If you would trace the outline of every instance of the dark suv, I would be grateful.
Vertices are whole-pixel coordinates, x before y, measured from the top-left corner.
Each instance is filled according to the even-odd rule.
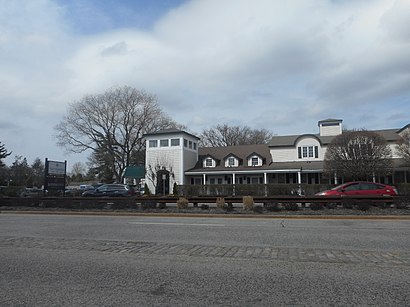
[[[87,197],[120,197],[131,196],[135,194],[134,190],[130,187],[128,185],[118,184],[104,184],[93,190],[88,190],[83,193],[82,192],[82,196]]]

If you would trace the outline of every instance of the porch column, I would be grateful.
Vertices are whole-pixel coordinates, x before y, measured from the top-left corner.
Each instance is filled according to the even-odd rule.
[[[232,193],[234,197],[236,195],[235,186],[236,182],[236,178],[235,173],[232,173],[232,181],[233,189]]]
[[[302,166],[298,172],[298,181],[299,189],[298,194],[301,195],[302,195]]]
[[[264,193],[265,197],[268,196],[267,183],[267,174],[265,171],[264,176]]]
[[[337,185],[338,184],[337,175],[335,171],[334,176],[335,185]]]
[[[207,184],[206,183],[206,174],[203,174],[203,185]]]

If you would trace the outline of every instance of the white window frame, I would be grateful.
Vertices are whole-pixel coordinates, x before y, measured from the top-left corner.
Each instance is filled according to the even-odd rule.
[[[226,160],[228,160],[227,162],[227,166],[230,167],[234,167],[236,164],[236,159],[234,157],[230,157]]]
[[[213,165],[214,163],[212,158],[206,158],[205,161],[205,167],[213,167]]]
[[[169,147],[169,139],[161,139],[160,142],[160,147]]]
[[[171,139],[171,147],[176,147],[180,146],[180,139],[178,138],[173,138],[175,139]]]
[[[254,156],[250,158],[251,162],[251,166],[259,166],[260,164],[259,157],[255,156]],[[254,163],[255,162],[257,163]]]

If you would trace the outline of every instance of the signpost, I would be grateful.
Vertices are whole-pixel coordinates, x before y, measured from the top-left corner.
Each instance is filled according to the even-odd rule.
[[[45,162],[45,173],[44,192],[49,191],[61,191],[64,195],[65,187],[66,175],[67,161],[62,162],[56,161],[49,161],[46,157]]]

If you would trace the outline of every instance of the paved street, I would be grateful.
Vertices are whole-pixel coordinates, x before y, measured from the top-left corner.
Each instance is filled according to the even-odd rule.
[[[192,305],[208,306],[213,305],[233,306],[266,305],[358,305],[407,306],[410,300],[410,221],[303,220],[184,218],[62,216],[1,214],[0,219],[0,256],[2,260],[0,283],[3,294],[0,299],[0,306],[100,305],[155,305],[159,306]]]

